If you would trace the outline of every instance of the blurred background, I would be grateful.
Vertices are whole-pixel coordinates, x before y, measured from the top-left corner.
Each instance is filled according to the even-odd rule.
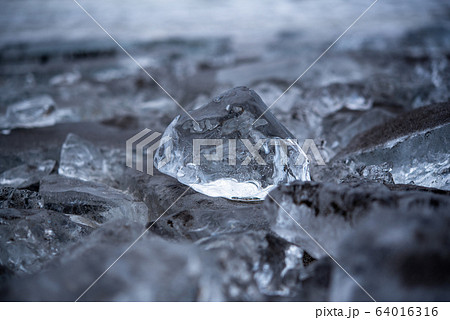
[[[150,72],[175,99],[188,109],[202,104],[215,95],[234,86],[245,85],[255,89],[269,106],[372,2],[356,0],[310,1],[306,0],[260,1],[87,1],[79,0],[80,4]],[[379,1],[367,13],[274,107],[273,111],[297,137],[326,140],[330,157],[346,144],[357,131],[373,126],[401,112],[433,102],[444,101],[448,98],[449,6],[447,1],[436,0],[428,1],[413,0],[409,1]],[[3,2],[0,17],[0,112],[5,115],[8,106],[37,95],[48,94],[56,104],[55,114],[44,123],[103,120],[125,115],[137,115],[141,125],[161,131],[180,110],[86,14],[74,1],[21,0]],[[345,118],[358,121],[349,132],[335,124],[336,113],[346,112]],[[365,111],[373,106],[379,107],[369,123],[361,120],[362,113],[350,114],[347,109]],[[3,128],[25,126],[18,124],[14,125],[3,119]],[[327,128],[322,127],[325,118],[329,119]],[[154,112],[164,113],[155,117]],[[327,129],[333,129],[332,137]]]
[[[80,4],[114,37],[184,106],[200,104],[225,89],[242,84],[256,89],[269,105],[295,79],[370,5],[371,1],[356,0],[310,1],[306,0],[260,1],[120,1],[116,0],[94,1],[79,0]],[[167,97],[73,1],[34,0],[3,1],[0,15],[1,99],[0,112],[5,113],[8,105],[39,93],[50,95],[59,109],[64,109],[64,120],[99,120],[126,113],[134,113],[151,101],[167,108],[176,108],[159,100]],[[316,118],[342,107],[344,98],[336,96],[350,89],[345,99],[354,99],[349,103],[355,108],[363,109],[388,100],[391,106],[410,108],[445,99],[448,85],[447,59],[449,44],[449,5],[447,1],[434,0],[428,1],[413,0],[409,1],[379,1],[333,48],[325,57],[306,74],[292,91],[277,103],[279,113],[295,107],[299,118],[310,117],[298,134],[316,138],[325,134],[317,131]],[[308,88],[331,91],[327,94],[301,93],[297,91]],[[349,85],[334,92],[332,84],[356,84],[365,88],[360,90]],[[335,105],[326,105],[326,112],[317,105],[330,98]],[[304,107],[312,114],[304,116]],[[290,130],[300,130],[292,123]]]

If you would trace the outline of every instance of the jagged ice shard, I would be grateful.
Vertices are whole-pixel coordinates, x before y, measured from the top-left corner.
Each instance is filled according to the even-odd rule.
[[[234,200],[250,201],[263,199],[269,191],[278,185],[296,180],[310,181],[308,159],[294,137],[269,111],[264,112],[268,108],[256,92],[245,87],[237,87],[221,94],[205,105],[190,112],[190,116],[186,114],[177,116],[166,129],[161,139],[161,144],[154,156],[154,163],[158,170],[177,179],[182,183],[190,186],[197,191],[213,197],[223,197]]]

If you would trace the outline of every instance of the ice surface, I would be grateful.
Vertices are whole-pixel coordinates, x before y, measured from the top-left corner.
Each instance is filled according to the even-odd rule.
[[[39,192],[42,196],[45,204],[45,208],[67,214],[80,215],[95,222],[102,223],[108,220],[119,218],[125,218],[145,225],[148,220],[148,209],[144,203],[136,201],[130,196],[120,191],[100,183],[89,182],[57,175],[51,175],[44,178],[41,182]]]
[[[442,126],[392,140],[374,149],[366,151],[354,157],[358,161],[370,164],[377,164],[387,161],[394,164],[391,173],[396,184],[414,184],[422,186],[450,190],[450,160],[448,147],[450,144],[450,123]]]
[[[42,209],[0,209],[0,265],[6,267],[14,272],[19,274],[35,272],[42,268],[43,264],[52,259],[55,255],[59,254],[64,247],[70,243],[74,243],[90,232],[92,229],[71,221],[71,219],[63,214]]]
[[[284,239],[300,246],[313,257],[318,259],[327,256],[326,252],[316,244],[313,238],[333,257],[339,246],[339,241],[343,239],[348,233],[356,228],[362,219],[371,215],[383,211],[408,210],[404,208],[421,208],[432,212],[439,202],[444,203],[441,197],[430,191],[426,192],[414,191],[401,186],[390,189],[386,185],[366,180],[352,180],[339,184],[334,183],[300,182],[295,182],[289,185],[279,187],[270,194],[276,201],[266,197],[264,212],[274,232]]]
[[[371,182],[357,182],[343,184],[308,182],[295,182],[289,185],[279,187],[270,194],[276,201],[266,197],[264,212],[271,225],[271,229],[281,237],[300,246],[314,258],[321,258],[328,255],[310,238],[310,235],[332,255],[336,252],[338,238],[342,239],[360,219],[369,213],[368,208],[389,199],[390,191],[385,186]],[[297,224],[298,222],[309,234],[305,233]]]
[[[369,219],[365,221],[353,232],[348,235],[341,244],[337,253],[336,258],[357,281],[378,301],[448,301],[450,297],[450,278],[448,272],[450,265],[450,257],[448,248],[450,220],[449,210],[450,202],[448,196],[430,195],[415,196],[411,195],[408,201],[403,201],[393,210],[377,210]],[[333,264],[332,281],[330,296],[331,301],[370,301],[369,297],[337,266]]]
[[[53,160],[44,160],[46,161],[39,162],[32,164],[27,164],[21,165],[6,171],[0,174],[0,185],[9,186],[19,188],[23,188],[28,187],[39,182],[41,178],[47,175],[52,171],[54,167],[56,162]]]
[[[188,243],[174,243],[147,233],[132,249],[109,270],[107,275],[87,292],[81,301],[212,301],[223,300],[221,275],[217,270],[213,256]],[[68,247],[62,255],[51,263],[44,272],[24,279],[17,279],[9,284],[10,291],[9,299],[14,300],[41,301],[74,301],[103,271],[107,269],[128,246],[144,232],[144,226],[120,219],[105,223],[103,227],[94,231],[80,243]]]
[[[228,233],[216,235],[199,240],[197,244],[208,251],[215,253],[222,269],[222,277],[225,285],[224,290],[228,300],[237,301],[269,300],[274,297],[295,296],[300,290],[300,280],[304,273],[302,249],[264,231],[250,231],[239,233]]]
[[[21,209],[39,209],[44,207],[44,203],[43,199],[40,194],[36,192],[24,189],[24,190],[17,189],[13,187],[0,187],[0,209],[10,208]]]
[[[195,190],[214,197],[223,197],[236,200],[259,200],[264,198],[266,194],[278,184],[298,180],[309,180],[309,171],[307,159],[302,156],[302,151],[296,143],[290,147],[284,146],[288,153],[284,152],[280,141],[293,141],[294,137],[269,111],[257,120],[267,107],[261,99],[254,91],[244,87],[238,87],[225,92],[202,107],[190,112],[195,122],[186,115],[179,116],[173,120],[164,133],[161,144],[154,157],[155,164],[160,171],[176,178],[181,182],[190,186]],[[223,151],[223,155],[211,160],[219,148],[214,145],[203,146],[200,152],[209,159],[201,157],[197,162],[194,158],[200,155],[193,151],[195,139],[217,139]],[[248,147],[242,139],[250,139],[246,142],[258,150],[262,161],[258,162],[252,158]],[[272,144],[270,139],[277,140]]]

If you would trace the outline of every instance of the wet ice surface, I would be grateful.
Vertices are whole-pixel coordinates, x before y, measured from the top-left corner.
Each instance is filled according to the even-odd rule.
[[[220,16],[188,1],[167,12],[166,1],[153,6],[155,19],[176,14],[178,23],[159,22],[168,28],[147,28],[148,15],[120,14],[134,7],[145,14],[151,4],[112,5],[108,16],[94,3],[85,4],[179,103],[199,122],[198,126],[93,24],[86,23],[86,16],[69,2],[52,2],[53,12],[46,12],[38,0],[16,12],[20,2],[7,3],[0,17],[0,129],[0,300],[74,300],[150,225],[148,233],[81,299],[91,301],[269,301],[362,300],[370,299],[270,197],[258,202],[229,201],[222,184],[213,191],[210,184],[225,178],[254,182],[256,193],[281,182],[290,182],[273,189],[270,195],[378,300],[449,300],[448,258],[449,182],[449,45],[448,4],[444,1],[400,1],[378,4],[277,102],[257,126],[248,126],[258,113],[277,98],[368,5],[359,1],[333,1],[334,10],[322,10],[332,2],[305,1],[247,6],[231,1],[228,5],[210,4],[222,10]],[[253,163],[233,168],[204,161],[198,169],[186,172],[189,160],[179,157],[191,154],[185,140],[209,137],[268,137],[314,139],[327,165],[319,166],[313,160],[308,167],[311,181],[277,171],[277,162],[265,169]],[[178,135],[173,146],[177,154],[170,166],[150,176],[125,166],[125,141],[145,128]],[[249,93],[238,86],[250,87],[262,100],[250,104]],[[191,189],[178,199],[194,180],[200,192]],[[260,156],[277,155],[274,147],[266,154],[261,146]],[[61,22],[59,12],[69,12]],[[187,12],[197,18],[182,19]],[[37,5],[42,15],[35,15]]]

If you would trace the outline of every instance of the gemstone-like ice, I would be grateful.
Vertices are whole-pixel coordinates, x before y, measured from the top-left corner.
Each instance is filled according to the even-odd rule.
[[[269,112],[264,113],[267,107],[260,97],[254,91],[244,87],[237,87],[222,94],[203,106],[190,112],[192,118],[185,114],[176,117],[166,129],[161,139],[161,144],[154,156],[154,162],[159,171],[176,178],[182,183],[190,186],[197,191],[213,197],[223,197],[235,200],[263,200],[267,193],[277,185],[297,180],[310,180],[308,161],[292,134]]]
[[[60,175],[87,181],[102,181],[102,178],[107,175],[105,160],[100,150],[92,143],[72,133],[69,133],[61,149],[60,161],[58,173]]]

